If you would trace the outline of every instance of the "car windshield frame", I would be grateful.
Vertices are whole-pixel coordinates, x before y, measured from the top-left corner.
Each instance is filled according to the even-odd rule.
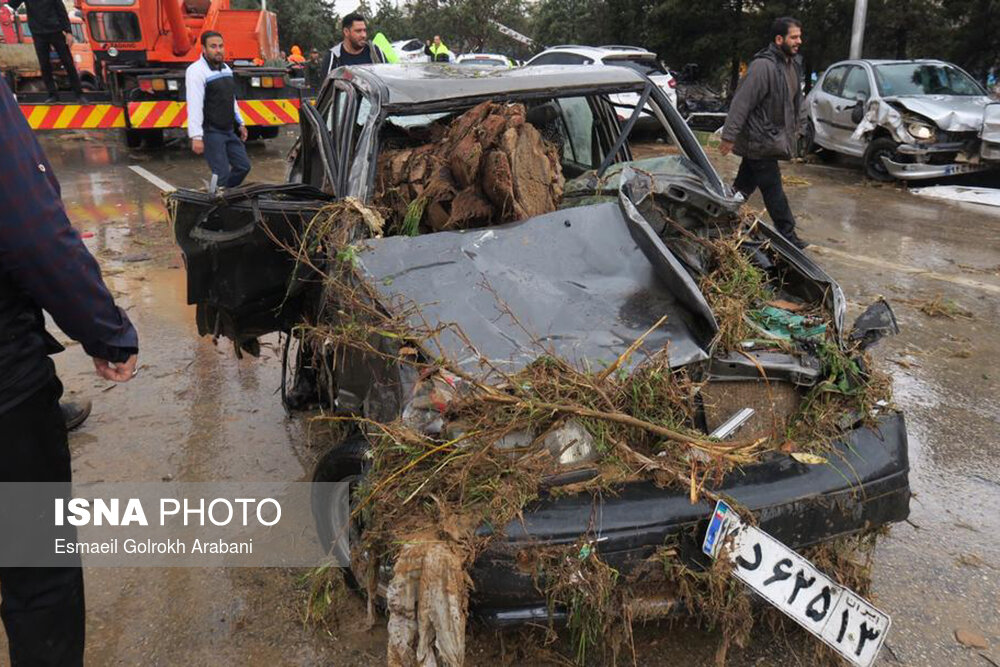
[[[891,63],[872,66],[880,97],[911,96],[948,95],[966,97],[986,96],[986,92],[978,82],[962,70],[954,65],[937,63]],[[940,83],[948,85],[947,89],[935,90],[926,90],[927,86],[931,81],[932,75]],[[931,71],[921,84],[914,83],[912,79],[921,70]],[[970,92],[957,92],[953,85],[961,83]],[[945,82],[941,77],[942,73],[948,78]],[[890,72],[894,77],[889,79]]]
[[[419,104],[385,104],[381,106],[380,118],[371,118],[366,122],[388,123],[404,129],[431,122],[448,115],[457,115],[480,102],[489,100],[494,101],[522,102],[537,99],[561,99],[579,97],[603,97],[613,107],[615,95],[633,94],[641,96],[647,86],[652,94],[658,87],[654,84],[638,86],[569,87],[559,90],[529,91],[482,97],[457,98]],[[677,133],[665,116],[665,112],[658,104],[652,106],[653,114],[661,123],[670,142],[680,150],[680,154],[690,163],[684,167],[691,177],[697,178],[706,189],[724,197],[729,196],[721,177],[704,154],[704,149],[698,146],[707,164],[708,172],[692,152],[695,146],[687,147],[684,138]],[[615,152],[616,156],[623,149],[631,153],[631,145],[635,135],[633,127],[621,148]],[[626,129],[623,121],[609,141],[614,145]],[[630,160],[613,160],[611,165],[623,162],[632,162],[637,159],[633,155]],[[418,122],[407,122],[411,118]],[[697,140],[691,135],[696,145]]]

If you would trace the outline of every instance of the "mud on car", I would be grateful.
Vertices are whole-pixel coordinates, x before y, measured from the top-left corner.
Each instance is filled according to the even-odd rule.
[[[855,381],[845,376],[831,380],[827,351],[851,357],[896,327],[890,309],[880,301],[848,330],[842,289],[822,268],[761,221],[747,217],[664,92],[641,73],[623,68],[542,66],[498,71],[406,65],[345,68],[332,73],[314,106],[302,105],[301,139],[294,150],[287,184],[209,193],[180,190],[171,199],[176,238],[185,255],[189,303],[196,304],[200,334],[227,337],[253,353],[257,336],[328,317],[348,317],[354,306],[314,277],[287,248],[300,248],[322,210],[378,212],[384,217],[352,226],[349,249],[317,255],[311,264],[364,289],[366,307],[386,318],[439,332],[434,340],[385,335],[364,346],[331,346],[336,362],[321,380],[332,411],[372,423],[403,423],[430,442],[448,438],[448,401],[460,378],[485,387],[528,369],[542,357],[557,358],[583,374],[619,361],[616,373],[634,372],[652,359],[694,381],[683,429],[706,442],[776,437],[779,444],[808,397]],[[704,567],[698,544],[714,504],[688,488],[638,476],[603,490],[588,489],[604,444],[573,421],[559,420],[544,435],[557,435],[550,469],[517,520],[474,528],[490,544],[471,561],[470,612],[500,626],[565,616],[566,609],[549,605],[535,578],[517,563],[522,550],[576,544],[582,534],[595,534],[594,547],[607,564],[627,576],[667,541],[675,541],[686,563]],[[837,434],[828,440],[822,465],[805,463],[776,447],[714,480],[712,487],[757,518],[759,527],[796,550],[907,518],[909,500],[907,442],[903,414],[881,402],[836,415]],[[704,243],[737,238],[736,255],[767,282],[766,298],[736,316],[719,308],[719,290],[706,287],[714,262]],[[316,481],[350,481],[355,490],[370,473],[379,436],[362,427],[321,456],[314,473]],[[658,119],[667,148],[660,157],[635,160],[629,136],[643,107]],[[316,498],[318,529],[331,549],[345,549],[334,534],[346,519],[335,498]],[[472,154],[508,165],[511,182],[480,170],[459,176]],[[453,360],[454,375],[428,374],[435,359]],[[383,599],[393,564],[386,562],[373,591]],[[619,121],[621,96],[637,98],[630,117]],[[487,141],[485,128],[499,115],[506,129]],[[866,378],[869,370],[859,356],[850,373]],[[433,192],[426,169],[449,184]],[[357,568],[345,572],[354,583],[367,579]],[[353,522],[354,538],[361,538],[367,526]],[[420,360],[416,365],[395,362],[401,355]],[[529,444],[543,435],[519,436]]]

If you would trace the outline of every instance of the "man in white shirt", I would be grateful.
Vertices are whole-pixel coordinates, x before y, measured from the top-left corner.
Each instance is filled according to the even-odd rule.
[[[214,31],[207,31],[201,35],[202,56],[186,69],[186,93],[188,124],[188,132],[194,154],[204,154],[213,174],[217,175],[219,186],[230,188],[240,185],[250,170],[251,166],[244,144],[247,138],[247,131],[235,98],[235,82],[232,71],[224,62],[224,47],[222,35]]]

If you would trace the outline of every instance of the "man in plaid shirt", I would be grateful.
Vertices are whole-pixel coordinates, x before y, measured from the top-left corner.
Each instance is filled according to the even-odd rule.
[[[110,381],[126,382],[135,374],[139,336],[124,312],[118,308],[103,282],[98,265],[68,221],[61,199],[60,188],[50,165],[5,81],[0,77],[0,482],[56,482],[68,485],[72,477],[65,422],[58,403],[63,389],[49,355],[64,349],[44,328],[43,310],[92,357],[98,375]],[[83,665],[85,611],[81,567],[47,568],[0,567],[0,616],[6,629],[12,665]]]

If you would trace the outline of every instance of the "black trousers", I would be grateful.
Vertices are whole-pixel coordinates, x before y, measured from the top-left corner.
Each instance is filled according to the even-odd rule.
[[[776,228],[784,236],[794,233],[796,223],[783,188],[778,161],[774,159],[755,159],[743,158],[741,162],[733,188],[748,199],[758,187],[761,191],[765,206]]]
[[[78,95],[82,94],[81,83],[69,47],[66,42],[65,33],[60,32],[56,33],[50,33],[32,34],[36,53],[44,83],[50,95],[56,95],[58,90],[53,73],[53,69],[50,57],[50,49],[54,47],[61,62],[67,73],[72,90]]]
[[[12,667],[77,667],[83,665],[85,618],[82,567],[42,568],[0,568],[0,614],[6,631]],[[71,482],[71,468],[65,423],[59,405],[63,385],[54,377],[48,384],[14,407],[0,415],[0,482]]]

